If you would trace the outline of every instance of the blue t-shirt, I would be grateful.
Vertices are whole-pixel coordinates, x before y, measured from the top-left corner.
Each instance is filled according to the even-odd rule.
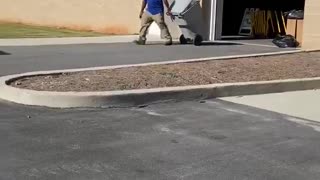
[[[153,15],[159,14],[163,14],[164,12],[163,0],[145,0],[145,1],[147,4],[147,11]]]

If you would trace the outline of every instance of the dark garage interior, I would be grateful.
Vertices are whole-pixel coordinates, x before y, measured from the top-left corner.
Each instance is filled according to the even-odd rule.
[[[242,1],[236,0],[224,0],[223,17],[222,32],[222,36],[237,36],[239,31],[244,13],[246,8],[258,8],[264,10],[273,10],[285,12],[295,9],[298,10],[303,10],[304,8],[305,0],[240,0]]]

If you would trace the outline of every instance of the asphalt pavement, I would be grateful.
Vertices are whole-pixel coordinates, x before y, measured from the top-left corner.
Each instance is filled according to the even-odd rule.
[[[203,102],[191,101],[156,104],[140,108],[106,109],[53,109],[25,106],[0,101],[0,180],[73,180],[140,179],[172,179],[263,180],[314,180],[320,178],[320,136],[318,124],[313,122],[312,126],[305,123],[305,119],[295,117],[295,122],[291,116],[216,99]],[[167,47],[159,45],[141,46],[134,46],[130,44],[103,45],[40,46],[36,47],[1,47],[0,64],[0,75],[4,75],[37,70],[59,69],[146,62],[161,60],[169,60],[256,52],[253,48],[259,48],[259,52],[266,52],[277,49],[270,47],[245,47],[241,45],[196,47],[192,46],[177,46]]]
[[[199,47],[191,45],[181,45],[165,46],[160,43],[155,43],[145,46],[138,46],[132,43],[100,44],[65,45],[32,46],[12,47],[0,47],[0,70],[0,76],[16,73],[43,70],[53,70],[102,66],[143,63],[187,59],[211,57],[217,57],[233,55],[242,55],[256,53],[265,53],[285,51],[286,50],[270,46],[266,47],[265,46],[243,45],[236,43],[224,42],[226,43],[209,43]]]
[[[0,153],[0,179],[11,180],[23,179],[48,180],[64,180],[149,179],[198,179],[277,180],[314,180],[320,178],[320,133],[314,128],[290,121],[290,117],[279,114],[217,100],[211,100],[204,103],[196,102],[184,102],[153,105],[144,108],[120,109],[51,109],[22,106],[4,103],[0,104],[0,140],[1,144]]]

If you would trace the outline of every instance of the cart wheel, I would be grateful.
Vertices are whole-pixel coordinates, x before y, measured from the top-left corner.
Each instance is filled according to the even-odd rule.
[[[180,44],[187,44],[188,42],[186,38],[185,39],[184,35],[181,35],[179,39],[180,40]]]
[[[196,35],[193,42],[195,46],[200,46],[203,40],[202,36],[198,35]]]

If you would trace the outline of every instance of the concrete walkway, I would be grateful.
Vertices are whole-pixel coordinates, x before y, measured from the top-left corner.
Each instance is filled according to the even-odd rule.
[[[9,39],[0,39],[0,47],[3,46],[34,46],[55,45],[65,45],[88,44],[101,44],[124,43],[129,43],[136,39],[138,39],[138,35],[110,35],[112,36],[89,37],[78,37],[56,38],[31,38]],[[273,41],[269,39],[261,40],[230,40],[214,41],[220,43],[238,43],[246,45],[258,46],[267,47],[277,47],[271,42]],[[156,42],[163,42],[166,40],[161,39],[159,35],[151,34],[147,36],[148,43],[154,44]],[[179,41],[178,39],[174,39],[175,43]]]
[[[224,100],[236,103],[255,107],[272,111],[297,117],[311,120],[315,121],[320,122],[320,112],[319,108],[320,106],[320,90],[307,90],[309,91],[304,91],[290,92],[270,94],[261,95],[257,95],[238,97],[233,97],[221,98]]]
[[[102,43],[117,43],[133,41],[136,37],[137,36],[104,36],[102,37],[78,37],[58,38],[35,38],[15,39],[0,39],[0,46],[30,46],[49,45],[60,45],[77,44],[81,44]]]
[[[110,35],[112,36],[91,37],[78,37],[56,38],[32,38],[10,39],[0,39],[0,46],[30,46],[51,45],[63,45],[82,44],[99,44],[120,43],[124,43],[131,42],[139,37],[136,35],[124,35],[120,36]],[[164,41],[158,36],[154,35],[150,35],[147,37],[149,42],[150,41]]]

